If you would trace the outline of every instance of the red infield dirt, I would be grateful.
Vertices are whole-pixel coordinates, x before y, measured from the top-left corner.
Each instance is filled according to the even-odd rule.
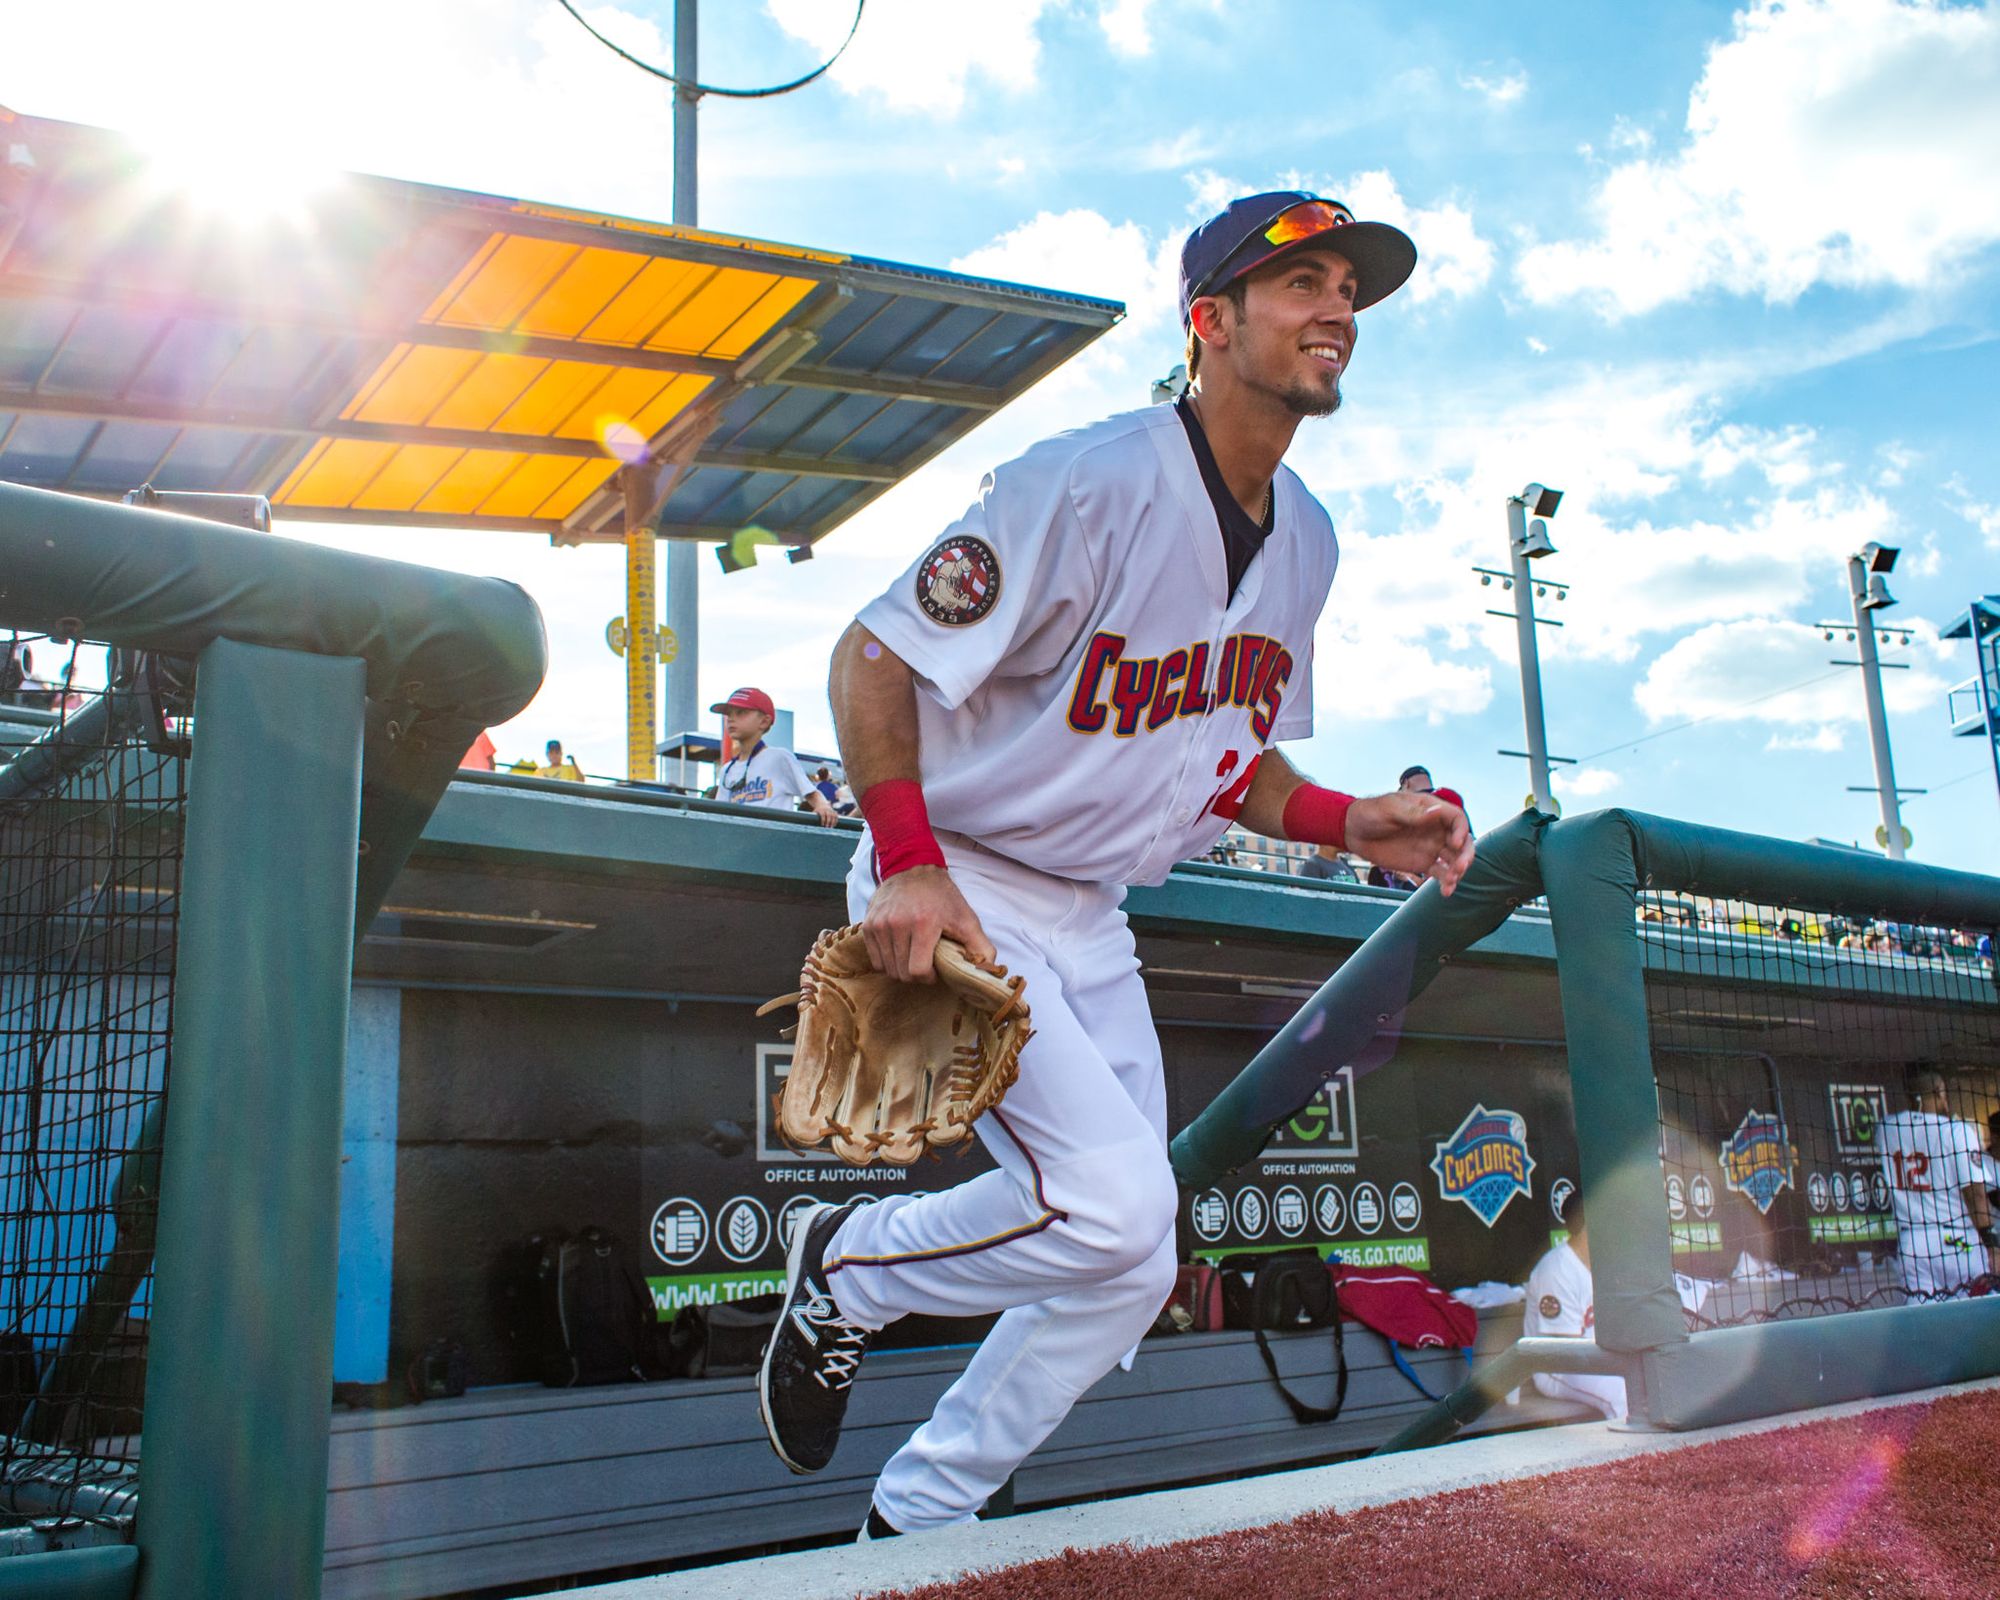
[[[1332,1595],[1388,1600],[1704,1600],[1993,1600],[2000,1595],[2000,1392],[1978,1392],[1697,1446],[1632,1461],[1565,1472],[1136,1551],[1123,1546],[1065,1554],[983,1576],[905,1591],[908,1600],[1290,1600]]]

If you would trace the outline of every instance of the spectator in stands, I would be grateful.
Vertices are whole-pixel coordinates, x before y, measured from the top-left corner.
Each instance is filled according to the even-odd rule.
[[[838,786],[833,778],[831,770],[828,766],[822,765],[814,773],[814,786],[838,812]]]
[[[1594,1339],[1594,1292],[1582,1194],[1573,1188],[1565,1202],[1561,1218],[1569,1239],[1552,1247],[1532,1269],[1526,1287],[1523,1334],[1527,1336],[1558,1336]],[[1622,1420],[1627,1412],[1626,1384],[1622,1378],[1596,1374],[1538,1373],[1532,1379],[1538,1392],[1592,1407],[1608,1420]]]
[[[496,762],[496,748],[487,730],[482,729],[461,760],[459,768],[492,772]]]
[[[1972,1279],[2000,1268],[2000,1235],[1994,1228],[1985,1185],[1985,1152],[1976,1128],[1951,1116],[1945,1076],[1935,1066],[1918,1062],[1905,1077],[1912,1108],[1884,1118],[1876,1137],[1897,1228],[1897,1258],[1905,1292],[1915,1297],[1938,1298],[1959,1294]]]
[[[831,827],[838,818],[830,799],[810,781],[792,751],[767,743],[764,737],[775,721],[775,704],[762,689],[748,687],[736,689],[729,698],[710,707],[725,718],[725,757],[718,779],[716,797],[726,802],[788,810],[795,810],[804,799],[823,824]]]
[[[20,690],[29,670],[29,648],[11,637],[4,654],[0,656],[0,704],[18,704]]]
[[[566,756],[560,740],[549,740],[545,748],[545,763],[536,770],[536,776],[579,782],[584,782],[584,774],[573,758]]]
[[[1335,881],[1358,882],[1355,870],[1340,851],[1331,846],[1320,846],[1303,858],[1298,869],[1298,875],[1307,878]]]

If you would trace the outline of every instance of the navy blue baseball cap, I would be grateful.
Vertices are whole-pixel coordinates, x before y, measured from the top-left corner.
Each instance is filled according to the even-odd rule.
[[[1191,304],[1196,298],[1216,294],[1245,273],[1281,255],[1317,247],[1334,250],[1350,262],[1358,279],[1354,309],[1358,311],[1384,298],[1405,283],[1416,265],[1417,251],[1411,238],[1387,223],[1358,221],[1344,204],[1299,191],[1277,191],[1240,198],[1192,232],[1183,247],[1180,271],[1180,315],[1184,329],[1189,325]]]

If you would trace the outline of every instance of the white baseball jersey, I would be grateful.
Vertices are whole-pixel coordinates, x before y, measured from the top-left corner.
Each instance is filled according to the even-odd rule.
[[[1274,526],[1231,599],[1217,517],[1182,423],[1171,406],[1158,405],[1050,439],[987,476],[979,499],[859,620],[917,673],[922,782],[933,826],[976,839],[994,851],[1059,878],[1098,883],[1160,883],[1176,863],[1209,849],[1236,815],[1265,745],[1310,734],[1312,634],[1334,576],[1338,551],[1329,516],[1288,468],[1274,478]]]
[[[1552,1247],[1532,1269],[1526,1288],[1522,1334],[1594,1338],[1594,1289],[1592,1273],[1568,1242]],[[1598,1374],[1536,1373],[1533,1381],[1537,1390],[1552,1397],[1592,1406],[1608,1419],[1617,1420],[1627,1413],[1626,1383],[1621,1378]]]
[[[1899,1266],[1906,1290],[1923,1293],[1948,1292],[1985,1270],[1986,1250],[1975,1234],[1963,1192],[1965,1186],[1983,1183],[1986,1165],[1981,1140],[1973,1125],[1947,1116],[1905,1110],[1883,1120],[1877,1138],[1897,1226]]]
[[[1523,1335],[1584,1336],[1594,1332],[1594,1291],[1591,1271],[1567,1242],[1550,1248],[1532,1270],[1527,1283],[1523,1323]]]
[[[747,757],[726,759],[718,776],[717,798],[729,802],[790,810],[814,788],[792,751],[760,741]]]

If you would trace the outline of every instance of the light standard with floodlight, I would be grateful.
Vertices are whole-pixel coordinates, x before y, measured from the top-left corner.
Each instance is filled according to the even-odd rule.
[[[1865,701],[1882,822],[1877,836],[1892,860],[1906,858],[1905,831],[1900,818],[1899,793],[1924,793],[1917,789],[1899,790],[1896,784],[1886,722],[1886,709],[1880,680],[1883,668],[1877,648],[1877,632],[1902,634],[1907,640],[1909,629],[1884,629],[1872,615],[1898,603],[1887,587],[1886,575],[1893,569],[1901,550],[1871,541],[1847,560],[1847,570],[1853,620],[1850,636],[1857,644],[1859,661],[1837,665],[1857,665],[1862,669]],[[1835,625],[1822,624],[1830,640]],[[1850,792],[1867,792],[1866,786],[1850,786]]]
[[[1537,582],[1531,575],[1528,563],[1555,553],[1547,525],[1562,500],[1562,492],[1532,482],[1518,494],[1507,499],[1510,565],[1509,583],[1514,591],[1516,604],[1512,615],[1516,625],[1527,751],[1518,752],[1501,751],[1502,755],[1524,755],[1529,762],[1533,805],[1538,811],[1555,812],[1541,692],[1534,598]],[[1556,585],[1560,599],[1564,586]]]

